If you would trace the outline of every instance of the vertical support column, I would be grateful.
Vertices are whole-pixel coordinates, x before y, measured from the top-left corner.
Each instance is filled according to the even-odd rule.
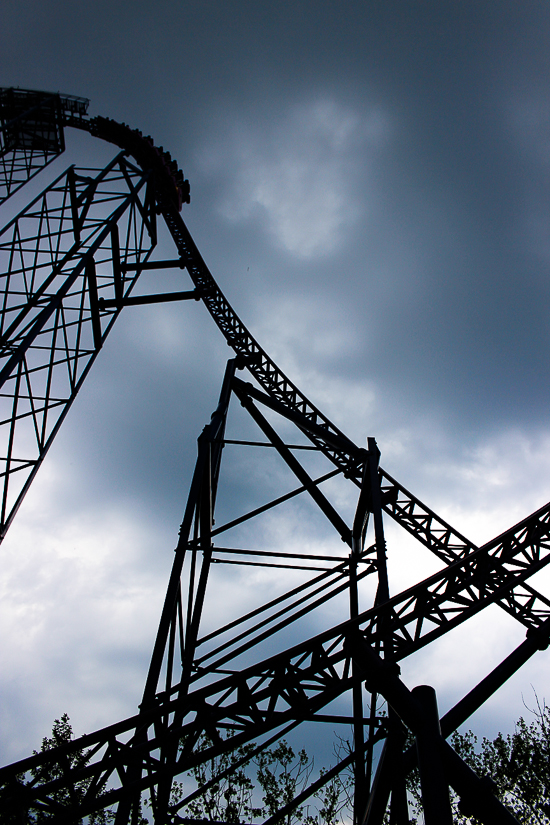
[[[353,607],[358,607],[356,597],[353,603],[353,577],[356,567],[354,560],[362,552],[369,511],[373,514],[378,575],[378,585],[375,604],[381,604],[389,599],[389,588],[386,558],[386,551],[381,504],[380,481],[378,470],[380,453],[374,438],[369,437],[367,441],[368,451],[364,469],[360,496],[355,516],[352,537],[353,541],[350,568],[350,604],[354,618]],[[353,667],[354,683],[353,688],[355,744],[356,753],[361,749],[361,757],[357,757],[355,781],[355,794],[354,819],[357,825],[362,825],[366,815],[369,821],[382,821],[386,806],[389,790],[384,791],[373,806],[374,798],[371,793],[377,780],[371,785],[373,758],[372,748],[368,749],[365,758],[361,679],[355,661]],[[369,741],[374,736],[375,728],[377,693],[371,692],[370,720],[368,729]],[[385,659],[391,660],[393,656],[393,648],[391,638],[383,637],[381,651]],[[396,748],[390,742],[384,753],[387,762],[389,749],[393,757]],[[392,803],[393,809],[397,810],[397,802]],[[359,727],[359,711],[361,715],[361,722]],[[381,800],[385,795],[385,803]]]
[[[67,170],[67,176],[69,191],[74,238],[76,243],[80,243],[81,237],[81,222],[78,209],[77,196],[74,165]]]
[[[394,709],[389,705],[388,710],[389,744],[388,760],[392,767],[390,816],[388,825],[409,825],[408,807],[403,754],[406,737],[405,729]]]
[[[356,821],[360,825],[366,822],[378,825],[384,820],[388,800],[391,788],[392,798],[393,822],[400,822],[399,816],[407,809],[406,799],[403,807],[403,795],[398,796],[396,783],[390,783],[390,763],[393,764],[398,756],[397,750],[399,746],[396,742],[398,720],[389,706],[388,738],[380,760],[374,781],[371,786],[373,754],[371,748],[367,753],[365,776],[364,783],[365,793],[362,797],[362,806]],[[363,488],[368,491],[370,500],[369,504],[373,517],[378,577],[378,586],[375,601],[376,606],[389,600],[389,584],[387,570],[386,548],[381,503],[379,468],[380,452],[374,438],[370,436],[367,440],[368,453],[363,480]],[[376,705],[378,697],[377,692],[371,692],[371,704],[369,730],[369,740],[373,737],[375,729]],[[385,660],[392,660],[393,656],[392,638],[382,635],[381,652]],[[382,629],[384,620],[383,615],[380,620]]]
[[[86,262],[86,275],[88,283],[88,288],[90,308],[93,341],[95,350],[99,350],[102,345],[102,340],[100,316],[96,270],[95,261],[93,257],[89,257]]]
[[[372,741],[376,730],[376,708],[379,695],[375,692],[370,692],[370,698],[371,696],[368,729],[368,737],[369,745],[366,750],[365,779],[365,794],[364,798],[366,799],[368,794],[370,794],[373,786],[373,757],[374,757]]]
[[[374,438],[370,437],[367,439],[369,456],[368,462],[370,487],[372,503],[371,504],[373,517],[378,568],[378,590],[376,600],[377,605],[389,599],[389,587],[387,571],[386,546],[383,527],[380,490],[380,481],[378,472],[380,453]]]
[[[198,553],[203,555],[195,590],[195,575],[191,575],[189,584],[187,626],[183,648],[180,678],[177,686],[179,698],[186,694],[192,669],[211,563],[213,514],[220,469],[226,420],[236,362],[233,358],[228,362],[217,408],[198,440],[198,458],[186,508],[155,645],[141,708],[145,710],[155,703],[165,656],[174,657],[176,649],[175,642],[176,624],[182,631],[181,600],[181,578],[185,556],[193,530],[192,565],[193,571]],[[158,784],[156,796],[152,805],[155,822],[166,822],[172,782],[170,771]],[[167,766],[175,762],[178,750],[178,740],[169,735],[165,741],[159,740],[160,760]],[[132,802],[124,800],[117,811],[116,825],[126,824]],[[137,764],[128,783],[135,783],[143,767]],[[170,727],[177,730],[182,711],[174,713]],[[139,810],[137,796],[133,803],[132,816]],[[167,669],[171,674],[175,669],[171,660],[166,662]],[[172,687],[167,681],[167,691]],[[146,736],[145,727],[142,736]]]
[[[193,612],[188,618],[188,630],[185,642],[185,656],[182,672],[182,683],[189,679],[191,672],[200,625],[212,555],[212,543],[211,536],[213,516],[212,503],[212,454],[209,427],[205,428],[199,440],[199,449],[203,456],[203,465],[201,485],[195,520],[198,525],[198,536],[199,548],[193,549],[193,553],[202,552],[202,561],[196,591],[194,595],[190,592],[189,607]],[[189,586],[193,588],[193,581]]]
[[[154,700],[161,673],[162,663],[168,641],[173,614],[179,603],[182,570],[192,528],[194,523],[197,537],[201,536],[201,530],[206,528],[204,505],[205,474],[208,474],[208,507],[210,526],[206,531],[210,534],[221,460],[226,417],[231,393],[231,383],[236,367],[235,358],[228,362],[217,409],[198,440],[199,447],[197,461],[176,548],[174,560],[144,693],[142,705],[150,704]],[[199,619],[193,597],[189,605],[189,629],[195,619]]]
[[[370,787],[370,783],[372,768],[372,747],[369,751],[366,765],[364,742],[365,737],[362,686],[362,681],[354,661],[352,665],[353,685],[352,689],[354,745],[355,754],[354,765],[354,782],[355,786],[354,801],[354,825],[360,825]],[[365,535],[368,523],[369,513],[369,461],[367,457],[364,465],[361,488],[355,514],[352,531],[352,542],[349,567],[349,581],[350,619],[356,618],[359,613],[357,575],[357,565],[364,548]],[[371,724],[368,729],[372,735],[373,729],[373,709],[371,704]],[[372,699],[376,705],[376,695]]]
[[[236,359],[231,359],[227,365],[218,405],[211,417],[211,421],[205,428],[199,439],[199,448],[203,454],[201,483],[195,517],[196,539],[202,553],[202,562],[196,592],[192,593],[193,581],[190,581],[188,627],[188,631],[185,642],[185,654],[182,672],[182,683],[189,677],[194,657],[210,567],[212,554],[212,541],[211,536],[223,445],[227,412],[232,390],[232,382],[236,367]]]
[[[122,304],[123,294],[123,280],[120,255],[120,246],[118,225],[116,224],[112,227],[111,234],[112,260],[115,299],[119,308]]]
[[[424,720],[416,735],[416,743],[418,758],[425,825],[453,825],[453,820],[449,794],[449,788],[443,765],[443,761],[439,746],[441,735],[439,716],[435,690],[431,686],[423,685],[414,688],[411,693],[423,710]]]
[[[156,200],[155,194],[156,192],[154,184],[150,181],[148,181],[145,200],[147,220],[145,221],[148,232],[151,239],[151,244],[153,248],[157,245],[157,223]]]
[[[389,825],[409,825],[408,806],[405,782],[406,776],[403,757],[403,748],[405,740],[405,732],[404,727],[398,715],[393,708],[388,706],[387,736],[385,745],[379,760],[375,777],[364,814],[360,821],[360,825],[383,825],[388,822],[387,809],[391,794],[391,802],[389,816]]]

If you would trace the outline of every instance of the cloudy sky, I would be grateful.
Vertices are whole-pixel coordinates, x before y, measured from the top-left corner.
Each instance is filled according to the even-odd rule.
[[[153,3],[5,0],[0,10],[0,84],[88,96],[91,111],[137,126],[171,151],[191,181],[192,201],[183,216],[220,286],[253,334],[281,367],[334,422],[359,444],[375,435],[387,470],[476,543],[488,540],[550,499],[550,332],[549,328],[550,10],[546,2],[447,1],[443,2],[249,2],[162,0]],[[140,697],[196,451],[196,439],[214,407],[229,350],[202,305],[191,304],[125,309],[0,551],[1,762],[22,757],[39,744],[55,718],[67,711],[80,734],[132,714]],[[407,684],[434,683],[444,711],[524,638],[524,633],[497,610],[467,623],[452,639],[403,666]],[[484,733],[509,728],[536,692],[544,698],[550,667],[547,654],[541,654],[471,723]],[[67,134],[68,152],[55,165],[100,163],[110,152],[83,134]],[[395,527],[387,526],[393,592],[403,586],[407,543]],[[252,579],[228,577],[217,582],[229,601],[248,597]],[[307,540],[290,515],[277,534],[291,547]],[[173,275],[144,284],[143,290],[175,287]],[[317,531],[309,546],[330,548],[330,541]],[[271,470],[256,470],[270,496]],[[408,573],[438,569],[430,558]],[[550,593],[550,581],[541,575],[536,583]]]

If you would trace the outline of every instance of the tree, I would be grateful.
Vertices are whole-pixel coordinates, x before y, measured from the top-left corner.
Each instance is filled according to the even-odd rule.
[[[540,704],[537,698],[537,706],[532,712],[535,718],[533,722],[527,723],[522,716],[516,723],[514,732],[510,734],[498,733],[494,739],[483,738],[480,749],[477,747],[478,739],[470,730],[463,734],[456,732],[451,736],[451,744],[464,761],[480,776],[488,777],[494,784],[495,793],[523,825],[550,825],[550,709],[544,704]],[[413,771],[409,778],[408,789],[412,798],[415,812],[418,816],[422,809],[418,771]],[[457,825],[477,825],[478,820],[468,816],[467,810],[461,810],[458,798],[453,793],[452,800],[454,820]]]
[[[185,783],[174,781],[170,804],[176,805],[186,797],[191,797],[180,812],[182,816],[213,822],[241,823],[274,815],[306,787],[314,769],[313,759],[303,750],[296,756],[292,748],[284,739],[276,747],[259,750],[254,742],[207,760],[186,773],[192,787],[187,788]],[[313,796],[313,803],[301,805],[281,819],[281,825],[337,825],[341,820],[347,797],[341,792],[347,780],[336,778],[329,782]],[[30,771],[31,778],[44,783],[61,779],[67,769],[77,770],[86,766],[92,753],[87,750],[77,750],[67,756],[63,766],[55,756]],[[0,800],[0,825],[20,825],[22,820],[31,825],[41,825],[52,821],[56,815],[50,811],[28,810],[26,805],[16,811],[3,806]],[[40,753],[44,754],[68,743],[74,738],[69,717],[66,713],[54,721],[51,736],[43,738]],[[53,797],[54,803],[69,807],[83,802],[91,780],[83,779],[60,787]],[[106,809],[88,815],[84,821],[87,825],[108,825],[114,821],[114,811]],[[205,751],[214,743],[205,733],[194,746],[195,753]],[[139,813],[140,825],[148,825],[148,819]],[[25,785],[26,776],[18,776],[17,781]],[[149,799],[145,804],[147,809],[152,807]],[[83,820],[77,820],[74,825],[83,825]]]
[[[256,759],[257,770],[256,774],[264,805],[262,815],[273,816],[284,806],[292,802],[307,785],[313,772],[314,763],[305,750],[301,750],[297,757],[284,738],[275,748],[262,751]],[[333,825],[346,819],[348,795],[344,791],[351,777],[337,777],[329,781],[318,791],[312,795],[313,803],[300,806],[280,820],[282,825],[292,825],[296,822],[302,822],[306,825]],[[322,768],[319,774],[322,778],[323,772]]]
[[[314,761],[304,749],[297,754],[283,738],[275,747],[262,749],[252,742],[208,759],[187,772],[187,782],[174,781],[171,802],[181,817],[211,822],[240,824],[275,816],[288,804],[293,802],[309,784],[314,774]],[[492,741],[484,737],[479,748],[477,737],[470,731],[452,734],[451,742],[458,754],[477,774],[492,779],[497,795],[523,825],[550,825],[550,708],[537,700],[537,707],[532,711],[534,719],[530,724],[520,717],[512,734],[498,734]],[[303,804],[287,812],[277,820],[278,825],[339,825],[350,820],[352,778],[349,773],[329,781]],[[53,723],[52,735],[43,739],[40,753],[46,753],[73,740],[73,732],[68,715],[64,714]],[[61,786],[54,800],[63,805],[82,802],[89,786],[89,780],[76,780],[71,788]],[[30,771],[32,778],[44,782],[61,778],[64,772],[56,758]],[[408,776],[408,788],[412,811],[417,818],[422,812],[419,775],[417,769]],[[453,817],[456,825],[478,825],[478,821],[461,808],[459,799],[452,794]],[[114,821],[114,811],[103,810],[85,817],[86,825],[108,825]],[[78,750],[67,756],[70,769],[84,768],[90,759],[90,751]],[[50,812],[28,811],[25,818],[29,825],[39,825],[52,821],[54,815]],[[0,825],[19,825],[21,812],[3,810],[0,802]],[[213,740],[204,733],[195,745],[194,752],[204,752],[213,745]],[[140,816],[140,825],[147,825],[147,818]],[[407,746],[415,741],[409,732]]]
[[[229,752],[225,752],[198,765],[188,772],[188,776],[196,787],[196,795],[191,791],[189,803],[184,806],[184,815],[201,820],[236,823],[247,820],[259,814],[257,809],[253,806],[253,784],[247,770],[247,765],[254,749],[254,744],[247,744]],[[175,780],[172,789],[171,804],[176,805],[185,798],[185,783]],[[195,746],[194,751],[200,753],[212,746],[213,742],[209,736],[204,733]]]
[[[51,737],[43,737],[40,753],[45,753],[71,741],[73,737],[73,732],[68,714],[64,713],[61,718],[54,721]],[[30,769],[34,779],[40,777],[42,781],[51,781],[61,778],[63,775],[61,766],[57,760],[52,760],[43,767]],[[57,793],[57,802],[68,804],[71,800],[71,792],[73,796],[73,802],[81,802],[87,789],[87,783],[77,782],[70,791],[68,787],[61,788]],[[67,756],[68,767],[72,770],[77,770],[86,766],[90,755],[85,751],[78,751]],[[47,821],[50,817],[48,813],[36,815],[32,821],[39,823]],[[38,751],[32,751],[36,755]]]
[[[41,784],[63,778],[66,770],[77,770],[86,766],[91,756],[91,751],[83,750],[78,750],[67,755],[63,767],[56,757],[30,770],[30,774],[33,779],[40,779]],[[68,714],[64,713],[61,718],[54,721],[51,737],[43,737],[40,752],[33,751],[34,755],[46,753],[73,740],[73,732]],[[76,780],[71,786],[61,786],[53,796],[54,802],[67,806],[82,803],[91,780]],[[30,825],[41,825],[52,821],[56,814],[48,811],[30,810],[25,810],[24,814],[26,822]],[[88,816],[85,821],[91,825],[106,825],[114,820],[114,813],[108,810],[101,810]],[[9,810],[0,812],[0,825],[19,825],[22,816],[21,811],[15,812]],[[21,784],[25,782],[25,776],[20,776],[16,778]],[[74,825],[81,825],[81,819]]]
[[[297,754],[283,738],[275,747],[258,750],[256,743],[250,743],[207,760],[186,773],[193,787],[187,790],[186,783],[174,782],[171,804],[180,806],[179,812],[181,816],[213,822],[239,823],[275,816],[283,807],[292,802],[307,786],[314,771],[314,761],[304,749]],[[336,777],[311,796],[311,801],[298,806],[279,820],[282,825],[335,825],[346,820],[348,795],[345,791],[349,777]],[[208,735],[203,734],[194,748],[195,752],[203,752],[214,744]],[[183,804],[186,794],[189,801]]]

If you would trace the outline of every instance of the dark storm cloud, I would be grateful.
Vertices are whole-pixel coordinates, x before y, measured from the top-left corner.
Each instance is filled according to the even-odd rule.
[[[550,435],[548,429],[548,180],[550,156],[548,48],[550,14],[546,3],[275,2],[39,3],[3,3],[0,21],[2,85],[59,90],[91,98],[90,111],[123,120],[150,133],[176,156],[192,181],[192,202],[185,214],[195,240],[231,302],[260,341],[310,398],[357,441],[376,435],[387,467],[473,539],[489,538],[542,503],[550,493]],[[200,431],[214,408],[228,350],[202,306],[126,309],[79,397],[3,549],[5,656],[12,682],[3,689],[3,712],[13,734],[5,751],[12,759],[35,747],[55,716],[69,710],[80,732],[133,712],[139,695]],[[69,151],[55,168],[104,156],[84,136],[69,136]],[[282,543],[307,542],[293,513],[270,530]],[[253,495],[264,501],[283,480],[274,472],[255,469]],[[481,642],[464,673],[483,676],[487,649]],[[250,490],[235,470],[227,511]],[[494,651],[504,644],[497,618],[485,635]],[[442,689],[451,693],[452,670],[450,664],[441,677]],[[411,570],[395,563],[396,588]],[[168,276],[162,288],[181,288],[178,274]],[[399,536],[389,528],[389,545],[399,553]],[[254,586],[242,581],[243,600]],[[326,540],[315,526],[316,547]]]

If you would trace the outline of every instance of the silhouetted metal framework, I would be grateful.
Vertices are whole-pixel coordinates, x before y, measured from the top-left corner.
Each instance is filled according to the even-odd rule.
[[[181,217],[181,204],[189,201],[189,185],[169,155],[140,133],[113,121],[68,111],[59,102],[79,99],[3,89],[0,98],[4,120],[8,119],[5,101],[17,99],[16,117],[42,134],[42,120],[28,113],[51,105],[52,134],[70,123],[118,146],[123,150],[102,170],[68,169],[10,223],[0,236],[2,261],[1,369],[2,401],[2,537],[117,315],[126,304],[201,298],[236,355],[227,364],[218,406],[198,439],[198,455],[142,700],[138,715],[0,770],[0,803],[17,823],[44,817],[56,823],[75,823],[108,807],[118,825],[138,822],[144,797],[154,823],[190,823],[189,806],[217,780],[175,796],[171,791],[174,778],[224,753],[233,755],[233,771],[244,764],[235,755],[238,746],[254,742],[248,760],[299,727],[315,724],[352,725],[352,751],[265,822],[274,825],[343,771],[352,770],[354,781],[354,824],[375,825],[389,812],[391,823],[409,822],[405,778],[414,765],[419,765],[426,825],[451,822],[449,786],[458,794],[465,809],[487,824],[517,821],[444,740],[538,650],[549,646],[550,600],[529,585],[529,579],[550,562],[550,504],[481,547],[476,547],[380,468],[375,439],[360,449],[324,416],[272,362],[229,306],[199,253]],[[490,605],[498,605],[526,628],[526,640],[440,719],[434,690],[426,685],[409,690],[399,677],[399,663]],[[277,498],[215,524],[216,501],[223,495],[225,450],[273,452],[296,484]],[[295,586],[214,628],[202,629],[209,582],[219,564],[281,569],[301,577]],[[287,548],[262,550],[246,547],[241,529],[297,498],[307,499],[342,541],[334,553],[292,552]],[[393,596],[389,590],[383,517],[389,516],[444,563],[440,572]],[[170,266],[186,269],[192,280],[192,290],[135,298],[131,293],[141,271]],[[162,216],[178,251],[175,260],[154,260],[157,214]],[[343,478],[356,505],[352,522],[330,498],[334,478]],[[343,611],[341,622],[312,637],[310,620],[326,621],[322,608],[330,602]],[[234,398],[246,423],[244,438],[228,438],[225,429]],[[403,748],[405,727],[415,736],[416,748]],[[245,369],[255,383],[246,383],[237,373]],[[379,700],[387,702],[388,715],[378,712]],[[29,112],[21,103],[20,94],[28,95]],[[250,439],[251,426],[261,440]]]
[[[89,101],[78,97],[10,88],[0,90],[0,204],[5,200],[54,159],[64,151],[64,125],[68,123],[74,125],[83,119],[87,111]]]

